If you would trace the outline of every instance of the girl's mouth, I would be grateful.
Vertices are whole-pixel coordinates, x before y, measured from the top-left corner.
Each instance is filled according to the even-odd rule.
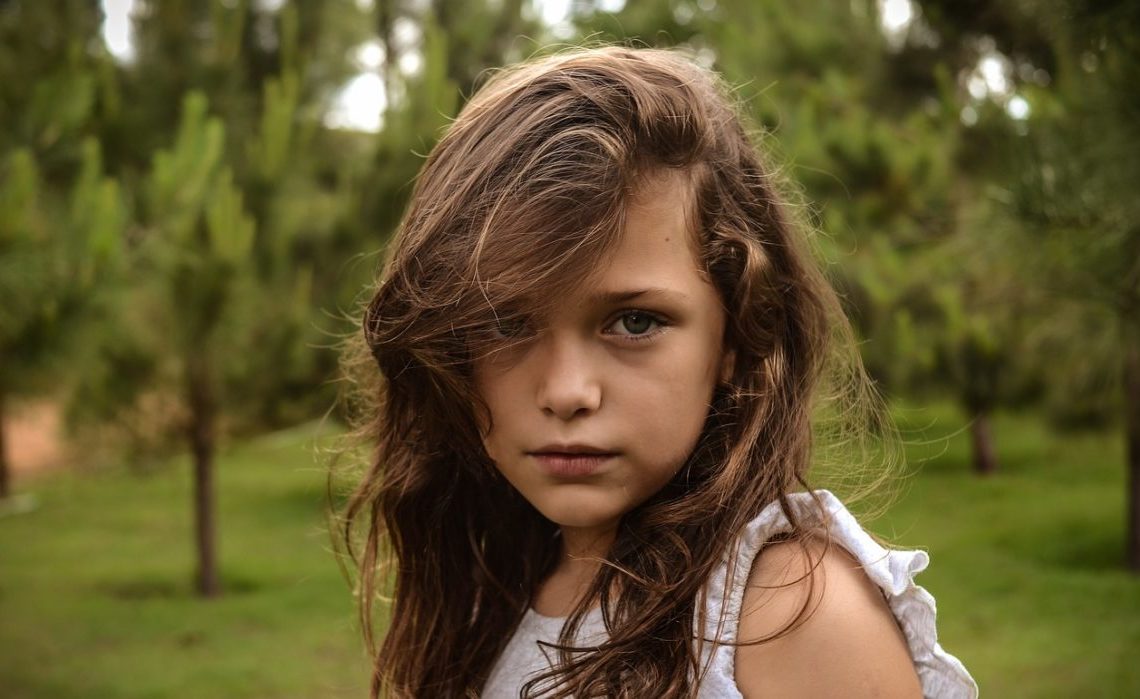
[[[613,458],[616,453],[593,451],[541,451],[531,452],[530,455],[537,460],[542,469],[550,475],[563,478],[580,478],[592,475],[597,471],[609,460]]]

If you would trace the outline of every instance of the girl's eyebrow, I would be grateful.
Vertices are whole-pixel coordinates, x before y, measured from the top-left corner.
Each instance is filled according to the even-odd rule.
[[[636,289],[604,291],[591,295],[588,300],[600,304],[614,304],[626,302],[645,296],[658,296],[663,297],[667,300],[671,299],[678,300],[685,300],[689,297],[681,292],[665,288],[654,287]]]

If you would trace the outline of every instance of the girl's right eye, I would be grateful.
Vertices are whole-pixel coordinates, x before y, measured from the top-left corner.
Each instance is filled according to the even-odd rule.
[[[525,337],[531,333],[530,325],[525,317],[518,315],[504,315],[496,318],[492,321],[490,328],[493,334],[506,339],[517,339]]]
[[[662,318],[652,313],[645,311],[632,309],[623,312],[612,321],[605,329],[605,334],[612,335],[631,341],[639,341],[649,339],[659,333],[668,323]]]

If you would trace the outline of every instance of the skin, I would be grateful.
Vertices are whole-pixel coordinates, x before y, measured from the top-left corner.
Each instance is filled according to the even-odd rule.
[[[761,644],[737,647],[735,658],[735,680],[744,698],[774,697],[821,698],[922,697],[922,690],[904,637],[878,587],[867,576],[858,562],[844,548],[812,539],[804,547],[792,541],[766,546],[755,559],[743,600],[738,640],[743,642],[770,637],[793,621],[807,600],[810,615],[804,623],[782,637]],[[816,564],[814,585],[806,576]]]

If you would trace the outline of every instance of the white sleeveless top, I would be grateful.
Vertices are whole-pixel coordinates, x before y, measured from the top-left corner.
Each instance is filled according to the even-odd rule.
[[[925,697],[974,699],[978,694],[978,686],[960,661],[942,649],[937,641],[934,598],[912,579],[930,563],[926,552],[915,550],[889,550],[876,543],[832,492],[814,491],[823,507],[822,513],[809,492],[789,494],[790,505],[804,524],[820,523],[829,530],[832,542],[839,544],[857,559],[870,579],[881,589],[905,637]],[[705,637],[735,642],[744,589],[754,560],[762,545],[774,536],[792,529],[778,502],[773,502],[748,524],[731,550],[727,552],[707,583]],[[483,699],[517,699],[524,683],[532,676],[550,668],[558,651],[538,645],[539,641],[556,643],[565,619],[542,616],[529,608],[512,638],[496,662],[482,693]],[[734,680],[735,646],[706,644],[701,658],[709,667],[698,689],[698,699],[743,698]],[[601,642],[607,636],[599,609],[592,610],[582,622],[579,639],[583,646]],[[717,634],[718,621],[724,613],[725,623]],[[732,575],[731,585],[725,587],[726,576]]]

